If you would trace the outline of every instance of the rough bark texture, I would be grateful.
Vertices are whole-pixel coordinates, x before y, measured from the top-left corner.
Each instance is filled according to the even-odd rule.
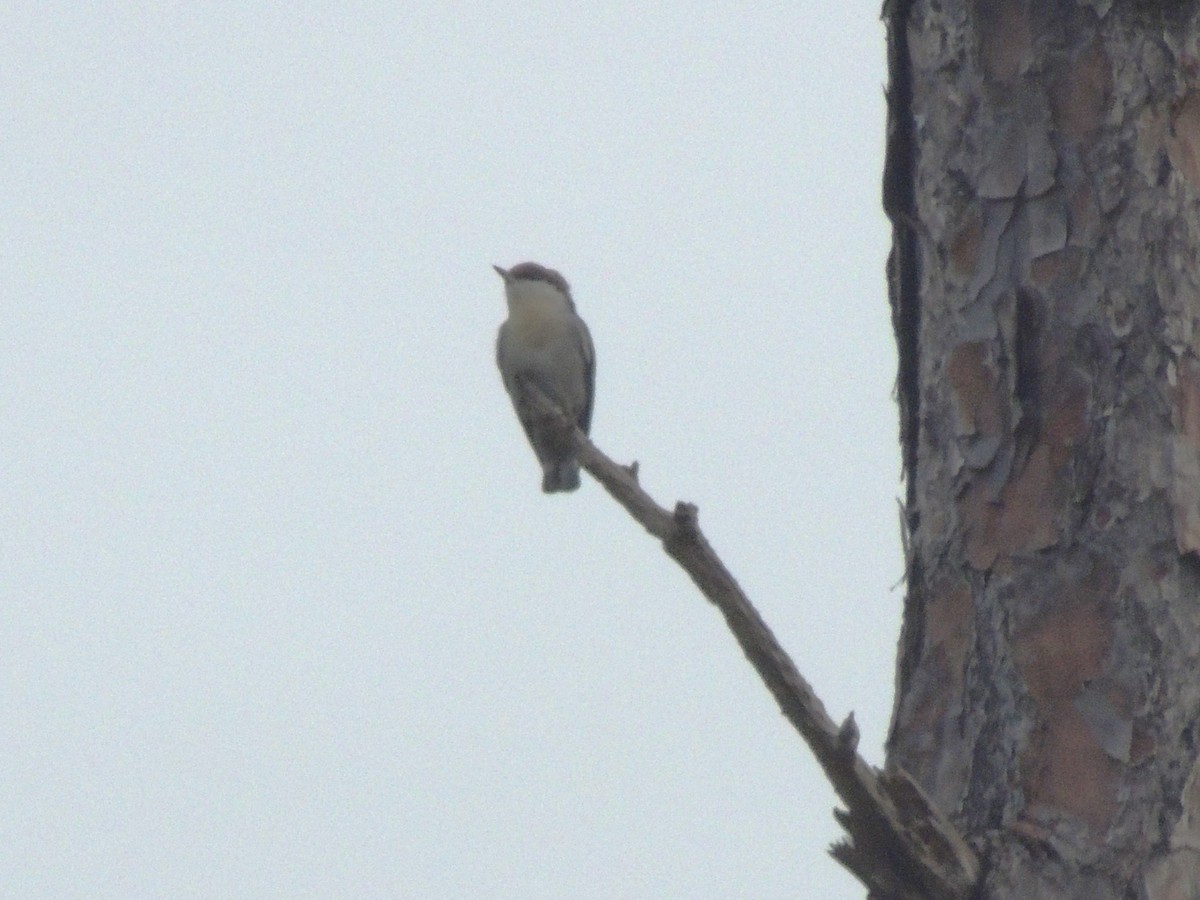
[[[885,9],[891,40],[889,159],[884,196],[897,233],[890,269],[901,366],[899,389],[908,488],[909,579],[889,761],[906,769],[967,836],[983,860],[982,898],[1200,898],[1200,127],[1200,3],[1123,0],[890,0]]]

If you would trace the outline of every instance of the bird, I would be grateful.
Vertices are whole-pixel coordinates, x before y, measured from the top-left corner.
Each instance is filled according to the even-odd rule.
[[[557,271],[534,262],[522,262],[507,269],[492,265],[504,282],[508,313],[498,332],[495,356],[502,380],[543,472],[542,487],[543,493],[570,492],[580,487],[579,464],[571,435],[565,432],[561,422],[539,410],[526,392],[532,384],[586,434],[590,431],[593,406],[595,375],[595,353],[589,330],[577,313],[567,280]]]

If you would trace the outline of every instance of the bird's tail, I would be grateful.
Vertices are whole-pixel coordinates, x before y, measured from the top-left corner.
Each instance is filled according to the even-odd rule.
[[[547,463],[544,467],[542,489],[544,493],[569,492],[578,489],[580,485],[579,464],[577,460],[572,458]]]

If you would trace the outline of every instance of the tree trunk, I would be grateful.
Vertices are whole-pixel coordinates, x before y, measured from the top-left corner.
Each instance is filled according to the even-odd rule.
[[[906,768],[959,827],[983,860],[982,898],[1200,898],[1200,38],[1200,3],[1123,0],[889,0],[891,115],[885,201],[896,231],[890,276],[900,358],[899,390],[907,483],[908,587],[888,762]]]

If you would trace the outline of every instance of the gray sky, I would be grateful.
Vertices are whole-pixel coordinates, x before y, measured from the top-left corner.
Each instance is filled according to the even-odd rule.
[[[0,722],[0,895],[28,897],[862,897],[859,886],[826,857],[835,799],[711,606],[588,477],[577,494],[548,497],[493,365],[493,339],[505,305],[492,265],[535,259],[566,273],[598,349],[594,440],[613,457],[640,461],[643,484],[663,503],[697,502],[705,531],[837,718],[855,709],[869,760],[881,763],[901,603],[894,358],[883,272],[888,236],[878,199],[883,139],[883,44],[876,3],[638,4],[407,3],[15,3],[0,13],[4,265],[0,266]]]

